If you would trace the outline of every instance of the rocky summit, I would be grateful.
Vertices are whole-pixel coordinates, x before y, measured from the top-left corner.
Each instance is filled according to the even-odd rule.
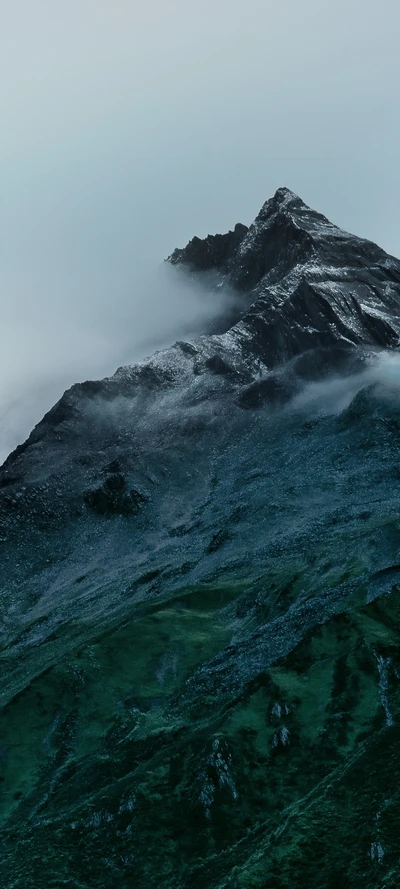
[[[110,379],[73,385],[0,469],[1,708],[0,777],[1,838],[0,883],[6,889],[293,889],[393,889],[400,884],[400,262],[372,243],[342,231],[287,189],[278,189],[249,228],[238,223],[229,234],[195,238],[168,261],[228,297],[229,309],[212,331],[192,341],[182,341],[134,366],[120,368]]]

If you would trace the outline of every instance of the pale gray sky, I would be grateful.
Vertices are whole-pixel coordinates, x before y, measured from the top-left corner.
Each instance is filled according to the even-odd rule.
[[[29,387],[45,392],[13,427],[2,450],[22,436],[67,384],[84,376],[98,376],[140,353],[143,342],[179,334],[179,323],[198,311],[198,299],[175,290],[153,271],[157,262],[193,235],[225,230],[238,221],[250,222],[265,199],[285,184],[340,225],[377,241],[389,251],[400,254],[400,124],[398,106],[400,9],[397,0],[320,0],[202,0],[146,0],[2,0],[0,40],[1,203],[0,208],[0,414]]]

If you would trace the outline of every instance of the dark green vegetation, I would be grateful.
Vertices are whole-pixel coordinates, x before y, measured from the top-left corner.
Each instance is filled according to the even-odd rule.
[[[59,887],[227,887],[286,889],[290,887],[396,887],[399,878],[400,834],[400,542],[399,473],[400,407],[393,395],[367,387],[340,416],[320,416],[310,407],[246,419],[246,448],[240,435],[214,462],[214,486],[220,487],[220,506],[212,508],[214,528],[224,509],[230,516],[218,534],[203,537],[202,580],[195,581],[182,529],[171,538],[179,541],[183,560],[180,576],[163,567],[156,552],[132,587],[114,579],[112,616],[105,621],[92,605],[90,621],[82,608],[44,638],[45,618],[31,625],[14,644],[11,655],[30,676],[3,708],[1,741],[2,885],[16,889]],[[83,572],[69,582],[78,597],[89,581]],[[236,487],[236,510],[226,509],[232,484]],[[109,525],[104,515],[92,529],[93,538]],[[135,517],[118,518],[127,535]],[[352,500],[344,501],[343,492],[352,490]]]

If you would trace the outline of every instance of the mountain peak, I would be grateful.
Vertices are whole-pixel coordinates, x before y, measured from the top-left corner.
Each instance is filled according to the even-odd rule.
[[[279,187],[271,198],[267,199],[263,206],[264,207],[269,207],[273,208],[275,212],[280,209],[285,209],[292,206],[301,205],[305,207],[307,206],[303,200],[294,192],[290,189],[286,187]]]
[[[321,225],[325,235],[331,231],[341,232],[326,217],[311,208],[295,193],[286,187],[279,187],[271,198],[265,201],[250,228],[238,222],[233,229],[225,234],[208,235],[203,239],[196,236],[183,248],[176,248],[168,259],[172,264],[185,266],[193,272],[216,271],[229,278],[230,285],[240,290],[248,290],[256,284],[263,270],[258,268],[255,274],[250,274],[247,265],[248,255],[253,260],[256,254],[264,251],[265,246],[269,253],[272,242],[276,242],[273,251],[274,255],[279,244],[301,242],[308,255],[312,247],[313,236],[321,236]],[[303,230],[303,236],[298,235]]]
[[[331,230],[341,231],[335,226],[323,215],[306,204],[301,197],[286,187],[282,187],[277,189],[274,195],[263,204],[253,224],[258,226],[262,223],[268,223],[276,217],[291,218],[297,226],[315,235],[321,226],[325,229],[326,235],[326,226]]]
[[[270,368],[310,349],[353,345],[398,348],[400,327],[400,263],[371,242],[348,233],[331,223],[325,216],[309,207],[301,198],[287,187],[281,187],[263,204],[251,227],[238,226],[226,235],[208,236],[204,241],[194,238],[185,249],[174,252],[170,260],[198,273],[207,268],[216,274],[218,284],[244,294],[241,313],[239,306],[240,331],[246,330],[246,347],[256,351]]]

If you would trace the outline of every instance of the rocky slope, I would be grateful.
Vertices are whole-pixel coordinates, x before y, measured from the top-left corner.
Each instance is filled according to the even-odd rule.
[[[342,232],[284,188],[265,204],[252,227],[192,242],[169,258],[197,275],[214,273],[214,285],[236,291],[236,319],[224,332],[177,344],[134,367],[122,368],[110,379],[73,386],[0,470],[1,698],[1,883],[10,889],[80,887],[191,889],[321,887],[391,887],[399,884],[399,778],[400,412],[397,353],[400,328],[400,263],[372,244]]]

